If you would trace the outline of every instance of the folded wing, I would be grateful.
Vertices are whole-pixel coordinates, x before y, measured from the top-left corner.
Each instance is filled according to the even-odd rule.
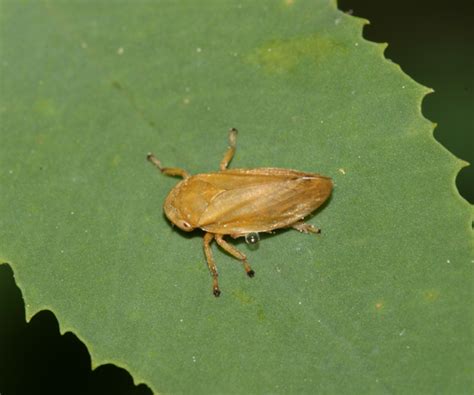
[[[332,188],[332,183],[331,179],[317,174],[305,173],[287,169],[262,168],[258,169],[234,169],[216,173],[197,175],[221,192],[215,195],[201,215],[198,221],[198,226],[207,231],[222,234],[242,235],[252,232],[263,232],[287,226],[307,216],[324,202],[330,195]]]

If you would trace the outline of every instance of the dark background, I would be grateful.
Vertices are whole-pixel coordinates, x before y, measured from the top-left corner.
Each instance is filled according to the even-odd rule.
[[[422,107],[424,116],[438,124],[434,134],[436,139],[458,157],[472,163],[474,159],[474,102],[473,87],[474,55],[473,2],[436,2],[424,0],[413,1],[339,0],[339,9],[370,20],[371,24],[365,27],[364,36],[370,41],[390,43],[385,53],[386,57],[399,64],[405,72],[418,82],[434,89],[435,93],[426,97]],[[15,285],[12,271],[8,265],[0,265],[0,395],[25,394],[152,394],[144,384],[135,386],[129,373],[113,365],[103,365],[91,371],[90,356],[85,345],[71,333],[60,334],[59,325],[52,311],[44,311],[35,315],[29,323],[25,322],[24,305],[19,288]],[[474,203],[474,171],[472,167],[462,169],[456,180],[457,187],[464,198]]]
[[[438,124],[434,134],[435,138],[456,156],[470,163],[474,163],[474,90],[474,2],[466,0],[449,2],[420,0],[416,1],[338,0],[339,8],[344,11],[352,10],[352,14],[369,20],[370,24],[364,28],[364,37],[371,41],[390,43],[384,55],[401,66],[405,73],[421,84],[434,89],[434,93],[427,96],[423,101],[422,110],[425,117]],[[461,195],[472,204],[474,203],[474,167],[470,166],[462,169],[455,182]]]

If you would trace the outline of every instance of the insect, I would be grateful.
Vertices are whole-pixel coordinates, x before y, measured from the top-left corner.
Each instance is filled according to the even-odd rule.
[[[183,231],[190,232],[199,227],[204,231],[203,246],[208,266],[213,279],[213,293],[217,298],[221,293],[218,282],[218,271],[211,250],[211,243],[214,239],[220,247],[234,257],[241,261],[248,276],[253,277],[255,273],[248,263],[247,256],[223,239],[227,235],[233,238],[245,237],[247,242],[254,243],[258,240],[258,232],[271,232],[276,229],[291,227],[303,233],[319,233],[320,230],[309,224],[305,223],[303,219],[323,204],[331,194],[333,186],[331,178],[317,174],[278,168],[228,169],[229,163],[232,159],[236,150],[237,129],[233,128],[229,130],[229,146],[221,162],[219,171],[191,176],[185,169],[163,167],[160,161],[150,152],[146,158],[164,174],[184,178],[169,193],[164,203],[164,211],[168,219]]]

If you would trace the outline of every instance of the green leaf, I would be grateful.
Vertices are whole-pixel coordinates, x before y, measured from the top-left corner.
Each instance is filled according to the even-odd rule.
[[[463,165],[432,138],[433,124],[422,117],[419,104],[429,90],[417,84],[382,56],[385,46],[364,41],[361,32],[365,22],[339,12],[332,1],[206,1],[112,3],[104,0],[96,2],[3,2],[1,16],[1,154],[0,257],[11,263],[24,295],[28,318],[43,309],[51,309],[60,321],[62,331],[74,331],[87,345],[95,365],[111,362],[128,369],[137,381],[144,381],[159,393],[386,393],[464,393],[472,389],[472,262],[471,207],[457,195],[453,179]],[[186,235],[171,227],[162,214],[162,202],[177,180],[160,175],[144,158],[152,150],[166,166],[182,167],[194,174],[216,170],[224,152],[229,126],[240,130],[233,167],[286,167],[332,176],[336,185],[331,201],[308,222],[323,228],[321,237],[288,230],[262,239],[258,250],[252,251],[241,241],[232,242],[246,254],[257,275],[251,281],[233,258],[214,247],[223,295],[214,299],[199,232]]]

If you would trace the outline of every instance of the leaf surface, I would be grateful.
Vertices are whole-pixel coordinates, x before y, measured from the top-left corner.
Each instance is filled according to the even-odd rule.
[[[91,3],[53,1],[31,2],[4,1],[1,5],[1,146],[0,257],[11,263],[25,298],[28,318],[44,308],[56,313],[63,331],[73,331],[86,343],[95,365],[111,362],[128,369],[137,381],[144,381],[157,392],[172,393],[401,393],[466,392],[473,384],[468,363],[472,367],[472,264],[471,208],[456,192],[453,178],[464,164],[432,139],[433,124],[421,116],[420,104],[428,90],[413,81],[383,56],[384,46],[365,41],[361,34],[364,21],[341,13],[332,1],[170,1],[112,3],[103,0]],[[217,170],[227,144],[227,130],[233,126],[240,130],[233,167],[284,167],[331,176],[336,185],[332,198],[309,222],[323,229],[320,237],[287,230],[261,239],[259,250],[251,251],[242,241],[232,242],[248,256],[257,276],[250,280],[236,261],[214,246],[214,253],[220,272],[221,298],[213,298],[199,231],[188,235],[173,229],[162,214],[162,202],[177,180],[160,175],[144,158],[152,150],[165,166],[182,167],[193,174]]]

